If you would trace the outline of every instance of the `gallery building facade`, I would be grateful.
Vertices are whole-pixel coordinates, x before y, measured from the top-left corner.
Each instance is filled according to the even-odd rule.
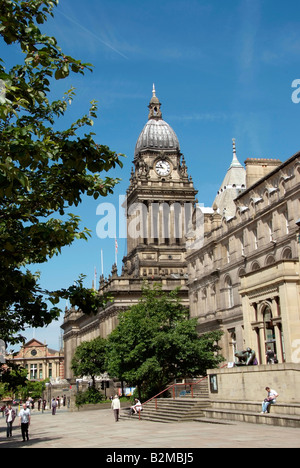
[[[283,163],[277,160],[253,159],[246,160],[246,187],[234,195],[235,213],[224,214],[224,206],[218,206],[219,195],[216,199],[213,208],[204,212],[205,224],[204,242],[202,247],[188,255],[190,310],[191,317],[197,317],[199,333],[220,328],[225,332],[222,341],[223,354],[228,361],[235,362],[235,352],[250,347],[256,351],[259,364],[267,364],[266,351],[271,350],[275,354],[279,363],[288,362],[300,363],[300,313],[299,250],[299,228],[297,224],[300,210],[300,152]],[[226,185],[219,190],[226,190]]]

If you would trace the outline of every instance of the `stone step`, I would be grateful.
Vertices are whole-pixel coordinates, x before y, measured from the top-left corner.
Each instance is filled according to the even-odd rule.
[[[198,417],[204,416],[203,409],[208,407],[210,404],[209,400],[199,399],[201,400],[181,399],[176,400],[170,399],[159,399],[157,402],[157,410],[156,408],[155,401],[152,401],[143,406],[143,410],[141,414],[141,419],[144,420],[168,423],[166,422],[190,421]],[[130,415],[130,409],[129,407],[121,412],[121,418],[131,418],[138,419],[140,415]]]
[[[218,409],[218,408],[223,409],[246,411],[257,413],[261,412],[261,402],[257,401],[256,402],[250,401],[243,401],[221,400],[214,400],[212,403],[213,408]],[[271,414],[289,415],[296,416],[300,416],[300,404],[282,403],[278,402],[274,405],[271,405],[270,410]]]
[[[207,423],[208,419],[216,420],[229,421],[238,421],[250,423],[261,424],[265,424],[286,427],[300,428],[300,417],[291,415],[281,414],[265,414],[255,413],[252,411],[238,410],[220,409],[212,408],[208,408],[203,410],[204,415]],[[201,418],[197,419],[196,417],[195,421],[204,422]]]
[[[142,420],[166,423],[171,423],[189,421],[193,421],[217,424],[232,424],[236,421],[251,423],[273,425],[285,427],[300,427],[300,404],[295,404],[279,403],[271,406],[271,413],[266,415],[260,414],[261,410],[261,402],[245,401],[218,400],[200,399],[191,399],[187,397],[175,399],[157,399],[157,408],[154,400],[145,405],[141,415]],[[122,409],[121,418],[128,418],[139,419],[138,415],[129,416],[129,406],[126,410]]]
[[[300,427],[300,404],[282,403],[276,403],[275,405],[271,405],[269,414],[261,414],[261,402],[247,401],[219,400],[214,400],[209,407],[203,409],[204,418],[196,418],[199,422],[228,421],[240,421],[261,424],[265,424],[288,427]]]

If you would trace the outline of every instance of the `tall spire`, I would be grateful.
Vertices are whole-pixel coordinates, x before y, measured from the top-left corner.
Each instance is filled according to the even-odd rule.
[[[232,138],[233,150],[233,157],[232,162],[226,174],[222,184],[219,190],[215,199],[214,203],[218,208],[220,214],[227,217],[234,216],[236,211],[236,206],[234,201],[240,191],[245,189],[246,185],[246,172],[245,168],[241,165],[237,158],[236,151],[236,140]]]
[[[243,167],[239,161],[238,160],[236,153],[236,142],[235,138],[232,139],[233,147],[233,157],[232,162],[230,168],[235,167]]]
[[[152,97],[149,106],[148,106],[150,111],[149,114],[148,119],[158,119],[156,120],[162,119],[162,113],[160,108],[161,106],[161,102],[160,104],[159,100],[156,95],[155,85],[153,82]]]
[[[152,95],[153,98],[157,96],[156,95],[155,85],[153,82],[153,87],[152,94],[153,96]]]

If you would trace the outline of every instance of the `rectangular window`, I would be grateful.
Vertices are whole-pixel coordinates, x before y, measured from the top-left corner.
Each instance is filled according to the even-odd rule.
[[[227,263],[230,263],[230,255],[229,244],[227,244],[226,247]]]
[[[256,251],[258,248],[258,231],[256,227],[253,231],[254,241],[254,247]]]
[[[37,378],[37,365],[35,364],[31,364],[30,369],[30,380],[36,380]]]
[[[286,234],[288,235],[290,231],[289,222],[289,218],[287,209],[284,213],[284,217],[285,223]]]
[[[244,233],[243,233],[240,238],[241,252],[241,254],[244,258],[245,254],[245,250],[244,237]]]
[[[268,221],[268,225],[269,233],[270,242],[273,242],[274,240],[273,224],[273,223],[272,219]]]

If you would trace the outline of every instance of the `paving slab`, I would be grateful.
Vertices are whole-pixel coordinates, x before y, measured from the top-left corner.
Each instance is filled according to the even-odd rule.
[[[212,424],[201,422],[183,422],[166,424],[132,419],[123,419],[116,423],[112,411],[106,410],[72,412],[59,409],[54,417],[50,412],[33,412],[29,432],[30,440],[23,443],[17,419],[14,424],[13,437],[9,439],[6,438],[6,430],[5,419],[0,418],[0,448],[99,448],[111,450],[116,449],[189,449],[212,448],[300,448],[300,429],[296,428],[272,427],[259,424],[253,424],[238,422],[231,422],[227,424]]]

